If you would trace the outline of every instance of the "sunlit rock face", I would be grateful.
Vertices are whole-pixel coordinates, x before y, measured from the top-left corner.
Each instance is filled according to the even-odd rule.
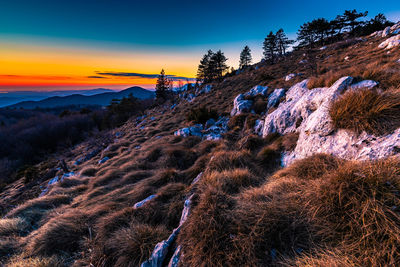
[[[266,116],[264,120],[261,120],[256,123],[257,129],[264,137],[272,133],[277,132],[281,134],[285,134],[295,132],[299,133],[299,137],[295,150],[289,153],[285,153],[282,159],[282,164],[285,166],[291,163],[295,160],[307,157],[317,153],[327,153],[337,156],[341,158],[362,160],[383,158],[394,154],[400,146],[400,128],[389,135],[378,137],[365,133],[357,135],[350,131],[341,129],[336,131],[333,127],[329,113],[329,108],[344,90],[357,90],[361,88],[373,88],[378,84],[370,80],[362,81],[352,85],[353,78],[346,76],[338,80],[331,87],[307,89],[307,79],[295,85],[288,90],[286,96],[286,101],[280,104],[276,110]],[[263,127],[261,132],[259,126]]]

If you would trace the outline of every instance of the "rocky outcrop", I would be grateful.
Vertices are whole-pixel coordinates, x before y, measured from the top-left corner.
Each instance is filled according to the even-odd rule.
[[[247,92],[246,93],[237,95],[235,99],[234,100],[234,106],[230,114],[233,116],[248,112],[250,112],[252,108],[253,102],[254,101],[247,99],[249,98],[253,98],[260,95],[266,97],[268,94],[268,86],[264,86],[258,85],[256,86],[255,86]]]
[[[39,196],[40,197],[44,196],[49,190],[53,185],[63,181],[65,179],[73,177],[76,175],[74,172],[69,172],[67,173],[62,174],[64,175],[58,176],[58,175],[51,179],[47,184],[45,188],[44,188]]]
[[[188,137],[189,136],[202,136],[203,125],[201,124],[196,124],[196,125],[184,128],[178,130],[173,134],[176,136]]]
[[[212,88],[212,85],[208,84],[204,86],[203,87],[196,90],[195,95],[195,96],[199,96],[199,95],[211,92]]]
[[[182,226],[187,219],[191,211],[192,201],[194,196],[193,192],[190,196],[185,199],[184,206],[179,224],[178,228],[175,228],[167,240],[163,240],[156,245],[149,259],[142,263],[140,267],[159,267],[163,266],[163,263],[167,255],[169,250],[176,239],[179,233]],[[180,259],[180,255],[181,247],[178,245],[170,260],[168,266],[178,266],[179,261]],[[197,177],[192,181],[192,185],[197,183],[202,177],[203,173],[202,172],[197,175]]]
[[[294,73],[291,73],[285,76],[285,81],[289,81],[296,77],[298,75]]]
[[[391,27],[389,26],[387,27],[383,30],[382,35],[383,38],[388,36],[390,33]]]
[[[204,138],[202,139],[211,140],[218,140],[222,138],[222,135],[228,131],[228,124],[229,118],[225,117],[222,117],[215,121],[208,120],[206,123],[204,128],[202,124],[197,124],[193,126],[183,128],[176,131],[175,131],[174,135],[177,136],[187,137],[190,136],[198,136]]]
[[[378,85],[378,82],[371,80],[365,80],[351,85],[350,88],[354,90],[363,88],[367,88],[369,89],[373,88]]]
[[[382,158],[389,156],[398,150],[400,146],[400,129],[391,134],[386,136],[378,137],[364,133],[357,135],[350,131],[346,130],[334,130],[329,113],[329,108],[333,101],[346,89],[355,90],[362,88],[371,88],[377,85],[377,83],[369,80],[360,82],[352,85],[353,77],[343,77],[328,88],[315,88],[310,91],[307,87],[307,80],[300,82],[289,89],[286,95],[286,101],[280,104],[276,110],[266,116],[264,122],[258,122],[258,129],[263,124],[262,136],[266,136],[271,133],[277,132],[281,134],[296,132],[300,134],[294,151],[284,154],[282,161],[282,165],[288,165],[296,159],[304,158],[316,153],[327,153],[345,159],[356,159],[361,160]]]
[[[394,36],[389,38],[381,43],[378,47],[381,48],[390,49],[394,47],[396,47],[400,45],[400,34]]]
[[[238,115],[246,112],[250,112],[253,104],[253,101],[251,100],[246,100],[244,94],[239,94],[234,100],[234,106],[230,114],[232,116]]]
[[[282,89],[275,89],[268,98],[268,102],[267,107],[268,109],[275,106],[285,94],[285,89],[281,88]]]
[[[254,97],[259,95],[263,96],[267,96],[268,90],[268,86],[264,86],[258,85],[256,86],[255,86],[249,91],[245,93],[244,94],[245,97]]]

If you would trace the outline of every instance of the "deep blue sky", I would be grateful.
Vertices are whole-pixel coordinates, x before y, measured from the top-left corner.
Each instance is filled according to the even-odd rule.
[[[169,75],[195,77],[198,61],[208,49],[216,50],[221,49],[227,57],[229,66],[237,67],[240,52],[246,44],[252,49],[253,62],[258,62],[262,57],[262,42],[269,31],[276,31],[282,27],[290,38],[296,38],[296,33],[300,25],[313,19],[321,17],[331,19],[349,9],[356,9],[360,11],[369,11],[369,18],[383,12],[389,19],[396,21],[400,20],[400,0],[375,1],[367,0],[303,1],[219,0],[187,1],[129,0],[0,0],[0,90],[18,90],[35,88],[50,90],[57,86],[122,88],[130,85],[153,86],[154,79],[142,78],[158,74],[163,67]],[[96,78],[96,73],[112,73],[129,73],[133,75],[120,77]]]
[[[387,14],[391,17],[400,15],[400,1],[353,1],[347,0],[325,1],[265,1],[258,0],[240,1],[230,0],[176,1],[153,1],[91,0],[0,0],[0,34],[18,34],[91,40],[110,41],[138,45],[170,46],[179,47],[183,46],[226,43],[236,42],[244,40],[256,40],[264,37],[269,30],[276,30],[282,26],[287,33],[295,33],[300,24],[317,17],[333,18],[346,9],[368,10],[372,16],[380,12]]]

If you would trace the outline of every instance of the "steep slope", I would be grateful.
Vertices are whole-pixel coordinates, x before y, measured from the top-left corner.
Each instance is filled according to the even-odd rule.
[[[58,167],[57,160],[41,163],[41,179],[25,185],[22,179],[11,185],[0,194],[3,218],[0,222],[0,258],[11,266],[25,265],[38,266],[162,266],[220,266],[375,266],[394,265],[400,261],[400,164],[398,147],[400,120],[399,84],[400,80],[399,46],[386,51],[378,46],[384,39],[377,35],[338,43],[308,51],[295,51],[272,66],[261,63],[224,80],[189,92],[181,92],[176,98],[150,110],[103,137],[76,146],[67,154],[53,156],[65,160],[68,171]],[[327,150],[321,145],[339,132],[344,132],[352,139],[363,142],[355,145],[349,142],[344,154],[337,149]],[[368,125],[385,130],[369,132],[368,128],[356,128],[350,123],[334,124],[333,103],[341,107],[341,118],[344,123],[356,107],[358,125]],[[219,118],[202,124],[187,120],[187,115],[203,106],[214,109]],[[387,151],[356,161],[352,153],[367,148],[372,144]],[[379,101],[360,101],[363,92],[373,92],[373,99],[394,99],[390,105]],[[359,84],[362,80],[375,80],[379,85],[369,86],[371,82]],[[347,105],[345,99],[353,92],[357,94]],[[390,124],[379,114],[390,115]],[[320,143],[313,142],[318,136]]]
[[[144,89],[140,87],[132,87],[126,89],[119,92],[110,92],[97,94],[88,96],[84,95],[77,94],[66,96],[57,96],[48,98],[38,101],[25,101],[9,106],[11,108],[16,108],[33,109],[38,107],[41,108],[52,108],[62,106],[77,105],[81,106],[94,105],[106,106],[114,99],[122,99],[123,97],[127,97],[131,94],[135,97],[141,99],[146,99],[154,97],[154,92],[149,90]]]

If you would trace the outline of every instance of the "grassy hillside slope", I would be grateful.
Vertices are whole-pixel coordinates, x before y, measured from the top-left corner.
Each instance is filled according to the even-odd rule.
[[[89,141],[73,147],[69,153],[54,156],[54,160],[39,164],[40,179],[27,184],[22,179],[7,187],[0,195],[1,214],[0,225],[0,262],[10,266],[137,266],[149,257],[157,243],[167,238],[179,224],[185,199],[193,193],[193,208],[167,255],[165,265],[177,246],[182,245],[181,266],[367,266],[394,265],[400,261],[400,161],[395,157],[377,161],[363,162],[347,161],[323,154],[318,154],[281,169],[279,162],[282,153],[292,150],[297,140],[296,134],[260,136],[253,134],[254,121],[261,115],[246,113],[230,118],[228,131],[222,140],[212,141],[193,136],[188,137],[174,136],[175,130],[194,124],[185,118],[193,108],[206,107],[215,110],[220,116],[229,114],[237,94],[246,92],[256,85],[268,85],[270,89],[287,88],[306,78],[310,78],[309,87],[329,86],[341,76],[350,75],[358,79],[371,79],[380,82],[380,90],[398,95],[400,88],[400,49],[385,50],[377,48],[382,38],[365,37],[332,44],[323,49],[295,51],[272,66],[262,63],[213,85],[212,92],[197,97],[191,102],[177,98],[148,111],[146,118],[133,118],[124,125],[110,133],[108,138]],[[44,196],[38,197],[54,176],[63,174],[56,169],[59,158],[63,158],[74,175],[50,186]],[[152,200],[137,208],[133,206],[151,195],[156,195]],[[289,81],[284,81],[288,73],[302,73]],[[198,183],[191,184],[200,173],[204,173]],[[266,99],[259,99],[259,106],[263,105]],[[391,114],[398,121],[400,114]],[[173,102],[178,105],[171,109]]]

